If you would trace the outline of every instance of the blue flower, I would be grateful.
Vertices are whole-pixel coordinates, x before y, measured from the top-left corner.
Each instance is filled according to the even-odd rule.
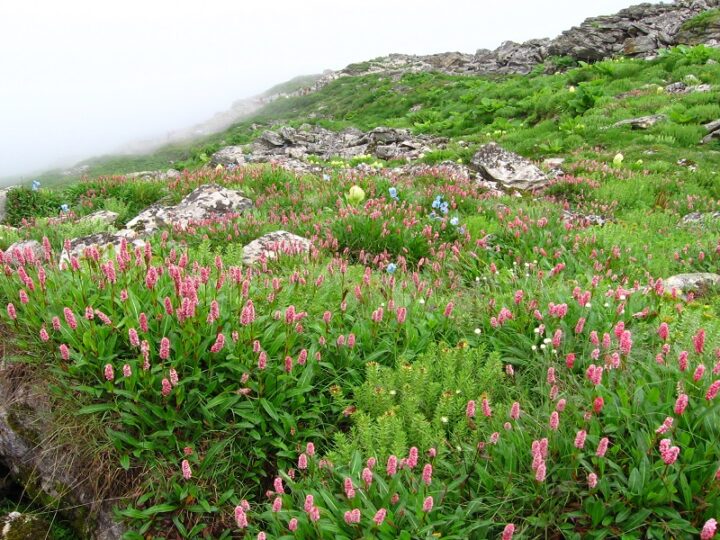
[[[447,214],[449,210],[449,206],[447,202],[443,202],[440,207],[441,210],[443,214]]]
[[[326,181],[330,181],[330,175],[326,173],[324,173],[323,176],[323,180]]]
[[[62,204],[60,208],[61,208],[61,211],[66,213],[69,212],[69,205],[67,204]]]
[[[440,208],[443,203],[442,202],[442,196],[437,195],[432,204],[432,208],[436,209]]]
[[[452,219],[451,217],[450,223],[451,225],[456,226],[459,224],[459,218],[457,217],[453,217]]]
[[[390,187],[389,190],[389,194],[391,198],[396,199],[397,199],[397,189],[394,187]]]
[[[41,184],[40,183],[38,180],[33,180],[32,185],[32,190],[34,191],[38,191],[38,188],[39,190]]]
[[[393,274],[396,271],[397,267],[395,263],[389,263],[386,269],[389,274]]]

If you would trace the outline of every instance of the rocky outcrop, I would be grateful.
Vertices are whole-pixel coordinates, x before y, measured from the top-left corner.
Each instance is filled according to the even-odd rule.
[[[0,369],[0,458],[31,498],[41,504],[62,509],[69,521],[75,525],[78,538],[97,540],[119,540],[124,533],[123,528],[112,519],[112,504],[96,491],[92,482],[93,476],[77,462],[78,454],[54,438],[57,427],[53,425],[53,414],[47,398],[48,390],[36,388],[26,381],[18,364],[8,367],[2,363]],[[43,538],[43,536],[27,536],[22,538]],[[15,515],[13,522],[20,517]]]
[[[664,90],[668,93],[673,94],[685,94],[689,93],[698,92],[702,93],[712,91],[712,85],[706,84],[689,85],[682,81],[678,81],[665,86]]]
[[[634,118],[625,119],[615,123],[612,127],[619,127],[628,126],[634,129],[647,129],[660,122],[667,120],[667,116],[663,114],[657,114],[653,115]]]
[[[241,146],[226,146],[213,154],[210,161],[210,165],[215,167],[221,164],[223,167],[238,166],[245,164],[245,156]]]
[[[563,210],[563,222],[568,223],[582,227],[597,226],[601,227],[614,220],[612,219],[601,215],[593,214],[585,214],[567,210]]]
[[[118,213],[106,210],[99,210],[88,215],[84,216],[79,220],[81,223],[85,223],[94,222],[94,223],[111,225],[118,219],[119,215]]]
[[[549,55],[566,56],[581,60],[594,61],[620,54],[628,56],[643,56],[654,55],[659,48],[685,43],[693,43],[696,39],[694,34],[685,30],[684,23],[703,11],[720,6],[720,0],[693,0],[677,2],[673,4],[639,4],[620,11],[614,15],[589,18],[580,25],[564,32],[549,44],[547,51]],[[697,42],[709,43],[701,39]]]
[[[713,273],[686,273],[672,276],[668,278],[664,282],[665,291],[672,293],[673,291],[678,294],[685,294],[691,292],[697,297],[707,295],[720,289],[720,275]]]
[[[544,187],[549,181],[548,177],[534,164],[528,160],[514,153],[507,151],[495,143],[482,145],[472,159],[471,164],[486,180],[494,182],[507,189],[530,190]]]
[[[705,223],[709,221],[720,220],[720,210],[715,212],[702,213],[700,212],[694,212],[686,215],[682,218],[681,223],[685,225],[700,224]]]
[[[156,170],[158,171],[142,171],[130,173],[126,174],[125,177],[131,179],[158,180],[165,180],[179,177],[181,174],[178,170],[174,169],[169,169],[165,171]]]
[[[96,248],[100,253],[101,257],[105,257],[117,253],[120,248],[123,241],[127,241],[128,249],[132,252],[137,247],[145,247],[145,242],[139,238],[135,238],[128,241],[123,235],[124,231],[117,232],[119,233],[103,232],[73,239],[69,241],[69,250],[67,247],[62,250],[59,264],[62,266],[70,262],[72,258],[79,258],[84,257],[89,249]]]
[[[14,243],[3,253],[3,261],[13,266],[22,265],[39,261],[44,260],[44,249],[41,243],[33,239]]]
[[[188,195],[178,204],[174,206],[164,206],[160,204],[153,204],[127,223],[126,228],[142,236],[151,234],[163,227],[172,227],[185,228],[190,222],[197,222],[214,217],[240,214],[252,206],[252,201],[242,196],[240,192],[232,190],[213,184],[206,184],[197,188]]]
[[[702,140],[702,143],[705,144],[710,142],[714,139],[720,138],[720,119],[708,123],[704,126],[708,133]]]
[[[299,236],[286,231],[280,230],[265,235],[251,242],[244,247],[243,254],[243,263],[249,265],[277,258],[281,255],[296,255],[309,252],[312,244],[308,239]]]
[[[6,216],[7,199],[7,195],[10,190],[20,186],[11,186],[4,188],[0,189],[0,222],[4,221]]]
[[[250,158],[252,162],[264,162],[288,159],[301,160],[309,156],[318,156],[326,159],[333,158],[349,159],[363,155],[372,155],[380,159],[416,159],[433,147],[442,147],[447,141],[443,138],[412,135],[408,130],[383,127],[378,127],[368,132],[364,132],[354,128],[349,128],[339,132],[335,132],[316,126],[306,126],[297,129],[290,127],[283,127],[276,131],[266,131],[255,141]]]
[[[33,515],[14,511],[0,519],[0,540],[23,540],[47,538],[53,538],[50,534],[51,526],[46,520],[37,515]]]
[[[568,57],[578,60],[594,61],[618,55],[647,57],[655,55],[659,49],[680,44],[720,46],[720,17],[708,17],[700,24],[693,24],[692,19],[705,11],[720,7],[720,0],[679,0],[674,3],[658,4],[642,3],[620,11],[616,14],[590,18],[553,39],[534,39],[521,43],[506,41],[494,50],[481,49],[472,54],[451,52],[429,55],[416,55],[394,54],[350,65],[341,70],[326,72],[311,85],[294,93],[298,95],[314,92],[340,77],[370,74],[381,74],[398,80],[404,73],[412,73],[436,71],[454,75],[528,74],[553,56]],[[544,69],[557,69],[549,65]]]

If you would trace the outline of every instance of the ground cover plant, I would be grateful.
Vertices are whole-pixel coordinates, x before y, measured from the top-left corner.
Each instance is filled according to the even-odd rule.
[[[180,177],[164,182],[118,177],[95,179],[55,189],[17,190],[9,220],[21,228],[0,234],[0,251],[22,237],[43,241],[44,254],[22,253],[20,266],[2,251],[0,326],[22,352],[7,360],[25,364],[70,419],[74,442],[103,457],[101,473],[118,479],[104,494],[120,498],[116,513],[129,529],[125,538],[712,538],[720,511],[720,349],[719,296],[693,296],[666,287],[667,277],[684,272],[716,272],[720,261],[720,219],[683,224],[686,213],[718,211],[718,143],[698,147],[702,123],[718,117],[718,90],[674,97],[657,88],[691,75],[703,81],[719,81],[718,65],[706,62],[718,53],[699,48],[670,51],[652,62],[623,60],[580,66],[564,73],[494,81],[426,74],[404,76],[402,91],[386,92],[389,83],[374,76],[341,79],[316,94],[285,101],[264,112],[268,117],[305,113],[322,101],[333,116],[329,126],[395,124],[452,137],[449,151],[425,158],[427,166],[410,173],[382,166],[362,171],[326,164],[326,175],[298,175],[270,166],[212,170],[192,161]],[[87,232],[77,219],[98,208],[122,210],[114,229],[157,200],[173,203],[206,182],[242,191],[254,207],[237,218],[208,220],[158,232],[143,249],[125,243],[107,258],[94,250],[60,265],[59,254],[66,240]],[[498,195],[436,163],[447,159],[468,161],[478,143],[492,139],[535,158],[565,155],[567,174],[537,193]],[[242,263],[242,246],[280,228],[313,240],[311,251],[248,267]],[[609,127],[617,120],[662,111],[669,122],[646,131]],[[613,216],[604,226],[567,218],[567,212]],[[400,120],[418,102],[424,104],[416,116]]]

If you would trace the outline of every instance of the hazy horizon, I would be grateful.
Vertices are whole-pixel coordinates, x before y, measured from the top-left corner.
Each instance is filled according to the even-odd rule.
[[[153,138],[200,123],[229,108],[234,101],[257,94],[285,80],[392,53],[426,54],[450,51],[473,52],[480,48],[495,48],[504,40],[522,41],[533,38],[551,37],[591,16],[612,13],[635,2],[627,0],[606,0],[601,4],[587,0],[550,0],[542,3],[526,0],[508,0],[495,8],[457,0],[448,0],[440,6],[426,0],[387,2],[372,0],[360,6],[320,0],[242,4],[228,0],[209,0],[201,11],[195,2],[160,0],[151,3],[132,0],[111,7],[86,0],[73,0],[60,4],[46,0],[7,1],[0,5],[0,65],[0,177],[25,175],[114,151],[133,142]]]

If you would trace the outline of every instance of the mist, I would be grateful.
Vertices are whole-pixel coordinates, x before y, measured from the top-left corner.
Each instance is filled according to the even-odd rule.
[[[494,48],[504,41],[554,36],[590,16],[612,13],[633,3],[629,0],[567,0],[443,1],[411,0],[348,2],[321,0],[263,2],[230,0],[189,1],[185,0],[129,0],[112,4],[95,0],[4,0],[0,5],[0,177],[24,176],[53,167],[68,166],[84,158],[115,152],[132,141],[163,137],[169,132],[202,122],[240,98],[252,96],[297,75],[315,73],[394,52],[420,54],[450,51],[473,52],[479,48]]]

